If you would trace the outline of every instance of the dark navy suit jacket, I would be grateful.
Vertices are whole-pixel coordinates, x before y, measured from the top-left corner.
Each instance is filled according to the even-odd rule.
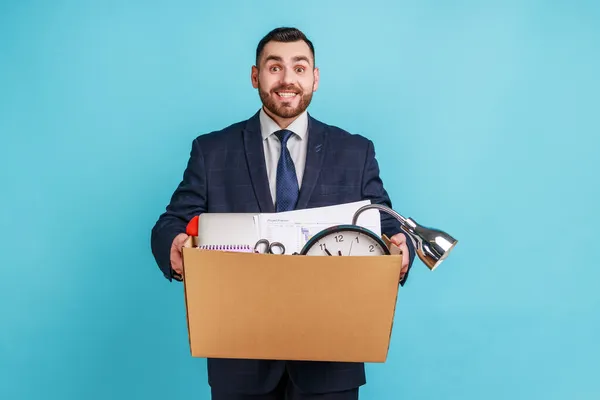
[[[206,212],[242,213],[247,212],[276,212],[269,188],[258,112],[252,118],[232,125],[222,130],[199,136],[193,142],[190,157],[182,179],[165,211],[159,218],[152,231],[151,242],[152,252],[165,277],[171,281],[170,248],[175,236],[184,231],[191,218]],[[381,180],[372,141],[318,121],[309,115],[307,156],[304,175],[296,209],[326,206],[369,199],[373,202],[391,207],[391,202]],[[216,389],[230,390],[252,394],[264,393],[273,389],[287,366],[291,379],[304,391],[317,393],[343,390],[359,386],[366,382],[363,363],[311,362],[288,362],[261,360],[208,359],[208,383]],[[390,237],[401,231],[397,220],[381,212],[382,232]],[[415,253],[412,243],[408,240],[410,266],[413,262]],[[408,272],[401,283],[407,280]]]

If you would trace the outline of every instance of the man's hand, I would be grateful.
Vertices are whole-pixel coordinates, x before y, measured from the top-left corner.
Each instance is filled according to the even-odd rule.
[[[405,234],[401,232],[391,237],[390,240],[392,243],[399,247],[402,252],[403,257],[402,258],[402,266],[400,276],[400,280],[402,280],[408,271],[409,259],[409,252],[408,247],[406,243],[407,238]]]
[[[182,275],[183,273],[183,269],[182,248],[185,242],[188,238],[188,235],[185,233],[179,233],[174,239],[170,251],[170,259],[172,268],[177,274]]]

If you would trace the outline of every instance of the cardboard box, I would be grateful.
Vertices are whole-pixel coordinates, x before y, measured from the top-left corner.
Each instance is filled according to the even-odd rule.
[[[384,362],[387,357],[399,285],[402,256],[396,247],[389,256],[353,256],[333,257],[260,254],[202,250],[195,248],[190,240],[183,249],[184,271],[184,285],[191,355],[195,357],[360,362]]]

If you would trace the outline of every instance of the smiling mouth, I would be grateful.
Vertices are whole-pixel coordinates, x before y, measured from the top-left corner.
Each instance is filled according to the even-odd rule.
[[[279,98],[284,99],[291,99],[295,98],[298,94],[299,93],[287,91],[277,91],[279,92],[275,92]]]

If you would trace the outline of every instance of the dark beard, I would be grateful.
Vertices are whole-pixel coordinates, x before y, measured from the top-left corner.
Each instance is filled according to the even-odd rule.
[[[298,105],[296,108],[292,108],[289,102],[284,102],[280,105],[277,104],[270,95],[261,88],[259,82],[259,95],[265,108],[273,114],[281,118],[292,118],[296,117],[306,110],[311,102],[312,98],[312,92],[305,94],[301,91],[298,93],[301,97]],[[285,88],[280,87],[273,89],[273,92],[289,89],[298,91],[298,88],[294,87],[289,87]]]

